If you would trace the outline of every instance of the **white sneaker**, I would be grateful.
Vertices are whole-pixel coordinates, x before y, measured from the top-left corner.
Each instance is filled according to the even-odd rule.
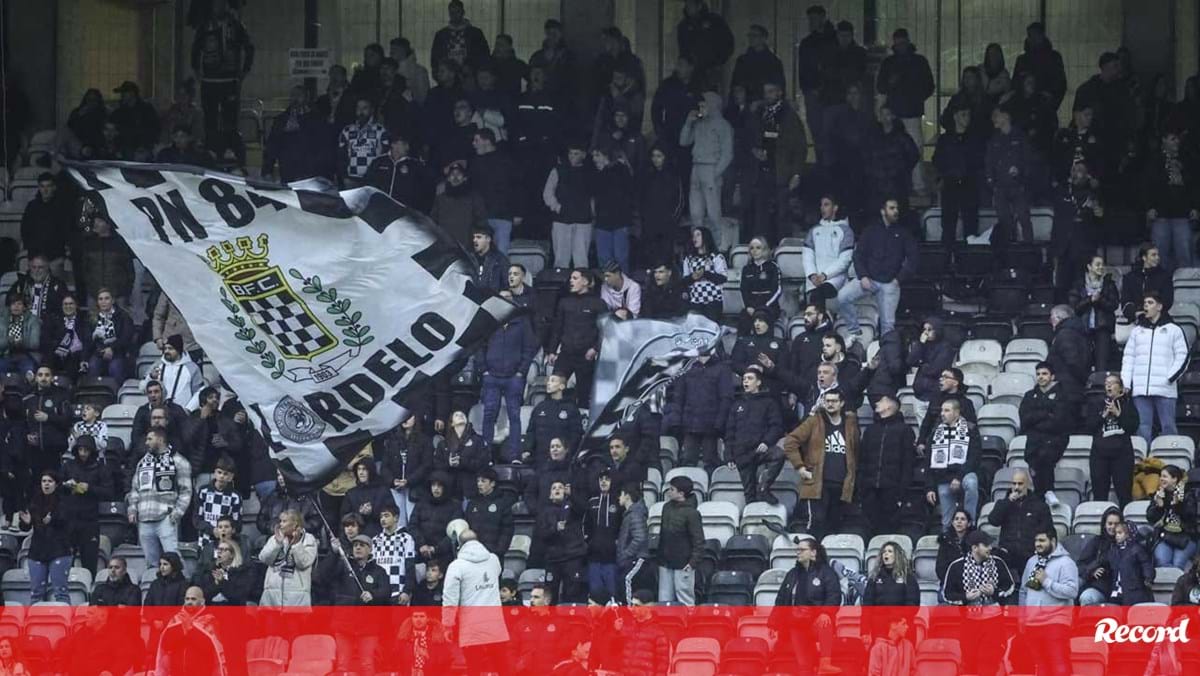
[[[1044,496],[1045,503],[1051,507],[1056,507],[1061,503],[1053,491],[1047,491]]]

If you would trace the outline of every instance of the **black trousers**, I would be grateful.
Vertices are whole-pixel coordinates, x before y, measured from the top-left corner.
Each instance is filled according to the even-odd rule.
[[[98,522],[72,521],[68,527],[68,540],[72,549],[78,556],[84,568],[88,569],[94,577],[97,569],[99,546],[99,529]]]
[[[1108,371],[1111,363],[1111,357],[1113,342],[1113,335],[1111,330],[1096,330],[1090,332],[1093,343],[1093,351],[1095,371]]]
[[[961,241],[965,241],[966,237],[978,235],[979,215],[979,187],[976,178],[945,178],[941,195],[942,203],[942,243],[948,245]],[[963,224],[963,235],[961,240],[957,236],[957,222],[961,216]]]
[[[777,445],[770,445],[767,450],[761,453],[754,452],[747,461],[737,463],[737,467],[748,503],[757,500],[759,496],[770,492],[770,486],[781,471],[786,458],[783,450]],[[760,469],[765,471],[760,478]]]
[[[201,105],[204,117],[206,144],[209,149],[224,148],[228,140],[226,135],[236,130],[240,106],[240,84],[237,80],[226,82],[201,82]]]
[[[698,467],[702,456],[704,468],[710,473],[721,463],[718,453],[718,438],[716,433],[701,434],[697,433],[685,433],[681,442],[679,464],[683,467]]]
[[[870,525],[872,535],[897,533],[899,506],[902,502],[903,490],[897,487],[876,488],[863,485],[859,490],[859,503]]]
[[[589,408],[590,404],[595,368],[595,361],[586,360],[586,352],[571,352],[563,350],[558,356],[553,367],[554,373],[561,375],[565,378],[569,378],[571,374],[575,374],[575,398],[580,408]]]
[[[838,295],[838,289],[829,283],[824,283],[809,291],[807,298],[808,303],[815,305],[823,310],[826,308],[827,301],[831,299],[836,299]]]
[[[1028,446],[1024,454],[1024,458],[1032,471],[1033,486],[1036,493],[1044,496],[1047,491],[1054,491],[1054,468],[1066,449],[1043,444]]]
[[[629,565],[618,567],[617,602],[623,605],[627,605],[632,594],[640,590],[648,590],[657,597],[657,565],[651,560],[647,558],[639,558]]]
[[[828,534],[838,532],[841,520],[842,504],[841,496],[843,487],[841,482],[830,482],[826,481],[822,485],[820,498],[803,500],[797,511],[797,519],[805,528],[805,532],[819,540]]]
[[[1111,487],[1118,497],[1118,503],[1122,508],[1132,500],[1132,478],[1135,461],[1132,447],[1115,453],[1095,450],[1090,454],[1089,462],[1093,501],[1107,501]]]
[[[546,572],[546,579],[552,590],[556,603],[586,603],[588,590],[586,571],[586,565],[584,559],[570,559],[562,562],[547,563]]]

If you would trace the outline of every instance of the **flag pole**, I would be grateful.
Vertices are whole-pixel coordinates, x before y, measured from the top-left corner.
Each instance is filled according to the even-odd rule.
[[[358,578],[354,573],[354,570],[345,551],[338,547],[334,547],[333,543],[339,541],[339,536],[331,527],[322,510],[318,501],[311,493],[305,496],[311,503],[319,516],[324,527],[329,534],[331,539],[331,549],[340,554],[341,559],[346,566],[351,577],[362,592],[367,592]]]

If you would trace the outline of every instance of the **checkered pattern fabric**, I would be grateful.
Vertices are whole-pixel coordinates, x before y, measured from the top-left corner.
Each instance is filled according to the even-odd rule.
[[[724,275],[728,271],[723,257],[720,253],[713,253],[702,256],[696,255],[689,255],[683,259],[683,276],[685,280],[691,280],[692,273],[697,270]],[[688,302],[693,305],[702,305],[723,301],[723,291],[721,285],[707,279],[692,282],[688,288]]]
[[[346,176],[358,179],[364,178],[370,165],[377,157],[387,153],[390,143],[390,139],[384,125],[371,121],[364,125],[352,124],[345,126],[339,136],[339,150],[342,156],[346,158]]]
[[[416,547],[414,538],[404,529],[399,529],[391,534],[381,532],[373,538],[373,545],[372,554],[376,563],[388,573],[391,585],[393,597],[398,597],[406,582],[406,571],[407,561],[416,557]]]
[[[284,356],[289,358],[304,357],[332,345],[335,340],[316,327],[316,321],[292,294],[285,290],[259,299],[241,301],[244,308],[255,325],[274,339]]]
[[[242,498],[231,488],[224,492],[217,491],[212,485],[200,488],[197,497],[197,508],[199,517],[210,527],[215,527],[219,518],[227,516],[233,519],[234,523],[240,526],[242,513]],[[200,543],[202,547],[212,540],[208,533],[202,533],[200,537]]]

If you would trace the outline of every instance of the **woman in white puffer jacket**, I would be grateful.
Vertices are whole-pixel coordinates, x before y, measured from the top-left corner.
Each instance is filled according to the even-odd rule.
[[[1189,350],[1184,332],[1163,308],[1161,301],[1156,295],[1148,294],[1143,299],[1143,314],[1132,331],[1124,349],[1121,375],[1130,390],[1140,418],[1138,434],[1149,443],[1154,417],[1158,416],[1162,434],[1177,435],[1175,412],[1178,394],[1177,381],[1187,369]]]
[[[808,232],[802,247],[802,258],[805,272],[810,285],[808,301],[824,308],[827,300],[836,298],[840,289],[846,281],[849,268],[852,262],[855,239],[847,220],[837,218],[838,205],[834,197],[827,195],[820,200],[821,221]]]

